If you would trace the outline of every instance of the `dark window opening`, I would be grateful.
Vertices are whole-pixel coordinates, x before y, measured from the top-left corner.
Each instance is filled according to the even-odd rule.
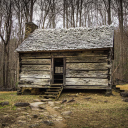
[[[63,83],[63,58],[54,58],[54,83]]]

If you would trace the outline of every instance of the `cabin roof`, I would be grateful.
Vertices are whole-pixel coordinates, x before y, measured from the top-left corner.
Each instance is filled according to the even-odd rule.
[[[101,27],[89,28],[85,28],[81,27],[79,28],[61,29],[37,29],[32,33],[20,44],[16,50],[18,52],[34,52],[49,51],[74,50],[94,49],[105,48],[112,48],[113,46],[114,27],[112,26],[99,26]]]

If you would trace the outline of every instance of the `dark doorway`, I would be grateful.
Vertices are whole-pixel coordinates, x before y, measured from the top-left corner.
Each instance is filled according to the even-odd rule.
[[[54,83],[63,83],[63,58],[54,58]]]

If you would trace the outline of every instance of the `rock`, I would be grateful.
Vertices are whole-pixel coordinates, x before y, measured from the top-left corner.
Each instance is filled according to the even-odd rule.
[[[17,117],[17,120],[26,120],[26,117],[24,116],[21,116]]]
[[[56,101],[53,103],[57,104],[61,104],[61,101]]]
[[[128,102],[128,97],[127,99],[123,99],[124,102]]]
[[[24,111],[20,113],[24,115],[28,115],[30,114]]]
[[[64,100],[60,103],[62,104],[68,101],[66,100]]]
[[[54,102],[52,101],[48,101],[48,106],[49,104],[52,108],[54,106]]]
[[[17,108],[18,111],[21,111],[21,108]]]
[[[31,105],[28,103],[24,102],[21,102],[14,104],[14,106],[19,107],[25,107]]]
[[[67,102],[67,103],[76,101],[74,99],[73,97],[72,99]]]
[[[45,116],[49,116],[49,113],[48,112],[44,112],[43,115]]]
[[[9,102],[7,101],[2,102],[0,104],[1,106],[8,105],[9,105]]]
[[[38,99],[35,99],[32,101],[36,102],[40,102],[42,100]]]
[[[67,116],[71,114],[73,112],[69,111],[65,111],[61,113],[62,115]]]
[[[28,127],[30,128],[35,128],[41,125],[39,124],[33,124]]]
[[[41,102],[45,102],[52,101],[52,99],[42,99]]]
[[[60,117],[58,117],[54,120],[58,121],[62,121],[63,119],[63,118],[59,116]]]
[[[34,113],[33,118],[38,118],[38,116],[39,115],[35,114]]]
[[[25,124],[26,124],[26,121],[18,120],[18,123]]]
[[[45,107],[44,104],[39,105],[39,108],[42,109],[46,109],[46,105]]]
[[[51,121],[43,121],[43,123],[49,126],[54,126],[54,123]]]
[[[128,97],[128,92],[120,92],[120,95],[123,97]]]
[[[4,127],[8,125],[7,123],[2,123],[3,128]]]
[[[35,103],[30,103],[30,106],[32,110],[39,110],[39,105],[44,104],[41,102],[33,102]]]
[[[54,107],[54,109],[60,109],[60,107]]]

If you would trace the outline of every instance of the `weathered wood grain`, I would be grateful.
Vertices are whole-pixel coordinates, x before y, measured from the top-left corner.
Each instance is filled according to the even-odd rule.
[[[45,53],[47,52],[42,52],[34,53],[36,52],[32,53],[21,53],[20,56],[23,57],[37,57],[50,56],[50,52]]]
[[[45,53],[47,52],[37,53],[24,53],[20,54],[21,58],[21,59],[28,58],[28,59],[31,58],[51,58],[52,56],[57,57],[71,57],[76,56],[80,57],[87,56],[103,56],[107,57],[108,53],[109,52],[102,50],[104,51],[101,50],[97,51],[99,50],[95,51],[97,50],[91,51],[93,50],[90,50],[86,51],[82,51],[68,52],[49,52]]]
[[[66,63],[66,69],[72,69],[72,70],[97,70],[97,69],[108,69],[109,68],[109,65],[107,63]],[[111,66],[111,65],[110,66]]]
[[[68,85],[64,86],[64,89],[111,89],[111,88],[107,86],[100,85],[96,86],[98,85],[90,86],[92,85],[86,85],[82,86],[78,85],[72,86],[74,85]]]
[[[68,52],[53,52],[50,54],[54,56],[55,55],[66,56],[64,55],[69,56],[79,56],[92,55],[107,55],[108,54],[107,50],[106,52],[101,50],[97,51],[99,50],[95,51],[97,50],[85,50],[87,51],[82,51]]]
[[[36,85],[34,84],[41,85],[46,85],[50,83],[50,79],[43,79],[29,78],[20,78],[19,84],[25,84]]]
[[[51,59],[41,59],[37,58],[39,59],[23,59],[21,60],[21,64],[38,64],[36,65],[40,64],[45,65],[50,65],[51,63]]]
[[[71,58],[67,57],[66,59],[66,63],[69,62],[79,62],[77,63],[81,62],[80,63],[84,62],[88,62],[92,63],[90,62],[101,63],[107,63],[108,60],[107,57],[101,57],[97,56],[99,57],[91,56],[87,56],[85,57],[69,57]]]
[[[50,71],[22,71],[20,74],[20,78],[42,78],[40,79],[45,78],[50,78]]]
[[[93,77],[98,78],[106,78],[107,80],[108,72],[107,70],[103,71],[85,71],[77,70],[79,71],[73,70],[66,70],[66,77],[88,77],[92,78],[90,77],[95,78]]]
[[[48,88],[49,87],[48,83],[47,85],[40,85],[34,84],[36,85],[32,84],[34,85],[26,84],[19,84],[18,87],[22,87],[33,88]]]
[[[25,71],[23,70],[30,71],[31,70],[32,71],[36,70],[40,71],[47,70],[49,71],[51,67],[51,65],[22,65],[21,67],[21,71]]]
[[[66,85],[101,85],[108,86],[108,79],[98,79],[84,78],[66,78]]]

